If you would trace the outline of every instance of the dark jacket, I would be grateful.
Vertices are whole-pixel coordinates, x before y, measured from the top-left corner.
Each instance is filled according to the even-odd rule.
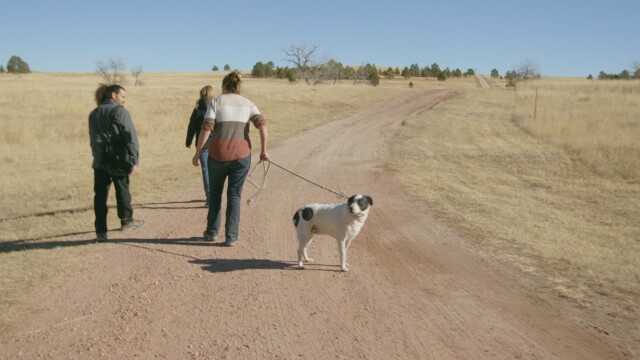
[[[202,98],[198,100],[197,105],[192,112],[189,123],[187,132],[186,141],[186,146],[190,147],[191,145],[195,134],[196,146],[198,146],[198,140],[205,114],[206,113],[208,104],[206,103],[205,99]]]
[[[136,131],[131,118],[130,114],[127,109],[122,106],[117,105],[114,100],[108,99],[90,113],[88,121],[89,127],[90,144],[92,149],[93,159],[92,167],[96,169],[100,168],[102,155],[104,152],[104,141],[107,133],[109,132],[110,126],[116,127],[119,134],[119,140],[126,148],[134,164],[138,166],[139,160],[139,144]]]

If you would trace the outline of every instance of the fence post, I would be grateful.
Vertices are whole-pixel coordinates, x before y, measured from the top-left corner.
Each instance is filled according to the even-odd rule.
[[[536,122],[537,112],[537,106],[538,92],[538,88],[536,87],[535,97],[534,104],[534,110],[533,119],[534,123]]]

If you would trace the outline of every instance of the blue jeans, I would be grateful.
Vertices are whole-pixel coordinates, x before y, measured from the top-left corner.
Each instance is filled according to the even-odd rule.
[[[205,234],[210,235],[217,235],[220,229],[221,221],[221,208],[222,194],[225,182],[228,177],[229,181],[227,191],[227,203],[225,227],[225,239],[228,243],[238,240],[238,234],[240,215],[241,196],[245,180],[249,172],[251,161],[251,156],[246,157],[238,160],[223,162],[214,160],[209,157],[208,162],[210,192],[209,207],[207,219],[207,226]]]
[[[206,198],[207,204],[209,203],[209,184],[208,161],[208,148],[205,147],[202,151],[200,155],[200,164],[202,172],[202,176],[203,180],[204,190]]]

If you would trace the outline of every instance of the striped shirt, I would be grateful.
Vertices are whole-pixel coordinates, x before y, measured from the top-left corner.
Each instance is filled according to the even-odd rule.
[[[207,128],[213,131],[211,142],[209,146],[209,156],[213,159],[219,161],[230,161],[245,158],[251,154],[251,141],[249,135],[249,123],[252,122],[256,128],[266,124],[266,120],[261,114],[256,105],[249,100],[238,94],[222,94],[210,103],[205,114],[205,119],[202,126]]]

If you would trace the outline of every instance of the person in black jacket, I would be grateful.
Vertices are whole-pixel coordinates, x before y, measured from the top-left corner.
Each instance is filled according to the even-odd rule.
[[[113,181],[115,187],[117,206],[117,213],[121,223],[121,230],[128,230],[140,227],[144,224],[144,220],[137,220],[133,218],[133,209],[131,203],[131,195],[129,189],[129,177],[135,170],[139,162],[139,144],[136,131],[129,112],[124,106],[126,102],[126,90],[118,85],[102,85],[95,91],[95,99],[98,106],[91,112],[88,119],[90,142],[93,158],[92,168],[94,169],[94,202],[96,241],[100,242],[108,240],[107,233],[107,202],[110,186]],[[112,175],[102,168],[102,158],[105,148],[105,140],[113,126],[119,128],[119,143],[126,148],[133,166],[131,173],[123,176]]]
[[[186,142],[186,147],[190,148],[195,135],[196,143],[196,147],[198,147],[199,135],[209,103],[214,99],[213,86],[207,85],[200,90],[200,97],[196,102],[195,108],[193,109],[187,131]],[[206,201],[206,206],[208,206],[209,200],[209,179],[207,163],[209,142],[210,142],[211,137],[209,137],[204,145],[204,149],[200,155],[200,162],[202,173],[203,182]]]

